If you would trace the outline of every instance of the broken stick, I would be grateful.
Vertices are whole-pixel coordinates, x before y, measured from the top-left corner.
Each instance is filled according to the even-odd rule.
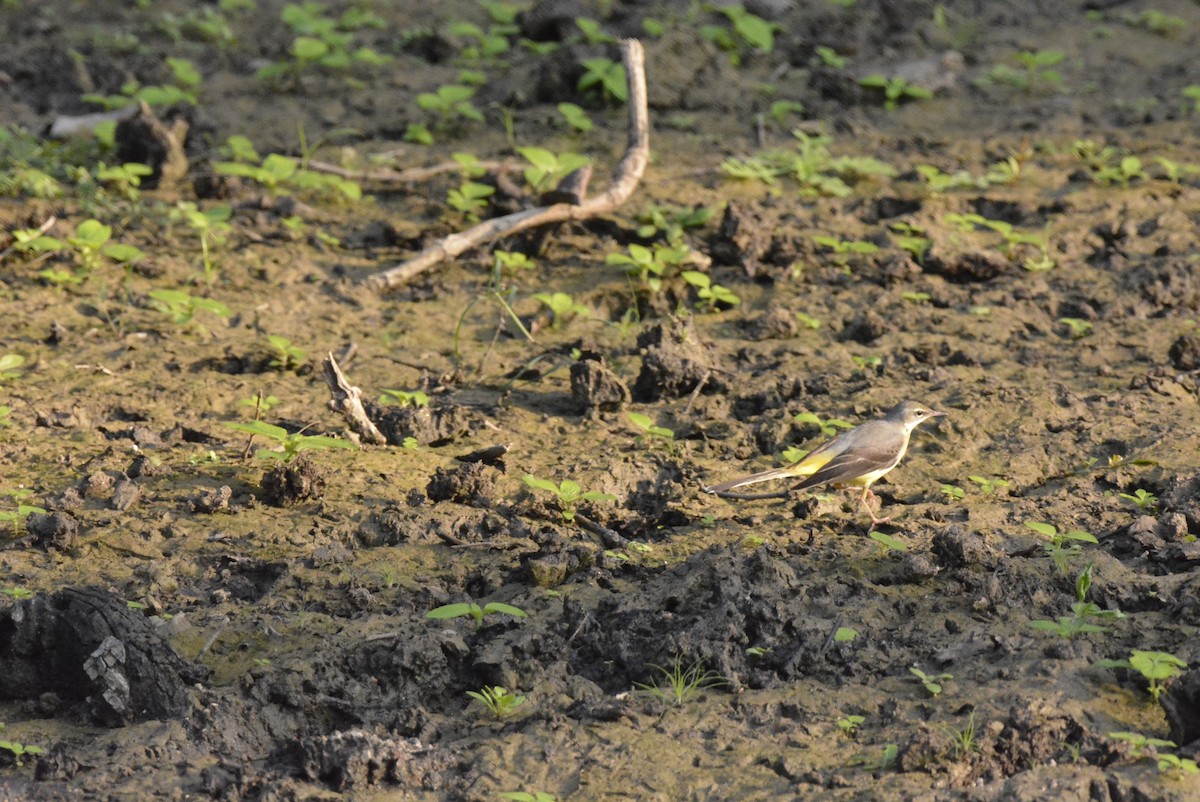
[[[627,149],[621,161],[615,169],[612,184],[605,193],[576,204],[562,203],[533,208],[484,222],[466,231],[454,234],[426,248],[412,259],[372,275],[365,282],[369,287],[382,291],[400,286],[436,265],[481,244],[528,229],[551,223],[582,220],[610,212],[622,205],[633,193],[640,181],[649,160],[649,125],[643,49],[639,40],[621,41],[622,58],[627,72],[630,126]]]

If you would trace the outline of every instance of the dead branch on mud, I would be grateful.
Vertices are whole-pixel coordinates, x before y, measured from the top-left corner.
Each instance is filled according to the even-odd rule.
[[[623,40],[621,44],[622,58],[627,72],[630,126],[627,150],[615,170],[612,184],[605,193],[575,204],[561,203],[529,209],[482,223],[466,231],[454,234],[426,248],[412,259],[368,277],[365,282],[371,288],[382,291],[400,286],[436,265],[484,243],[528,229],[552,223],[583,220],[613,211],[627,201],[639,183],[649,160],[649,125],[643,49],[638,40]]]
[[[342,414],[351,430],[366,442],[378,445],[387,445],[387,439],[371,420],[363,407],[360,389],[350,384],[342,372],[332,353],[328,353],[322,363],[323,374],[331,393],[330,408]]]

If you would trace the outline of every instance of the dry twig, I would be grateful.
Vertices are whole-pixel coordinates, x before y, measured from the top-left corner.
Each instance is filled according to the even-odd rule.
[[[350,384],[342,372],[332,353],[328,353],[322,364],[323,375],[331,393],[330,407],[343,415],[352,431],[364,441],[372,444],[381,445],[387,444],[387,439],[368,416],[362,403],[360,389]]]
[[[466,231],[454,234],[428,247],[412,259],[370,276],[366,281],[368,286],[381,291],[402,285],[434,266],[486,242],[545,224],[586,219],[610,212],[620,206],[630,197],[640,181],[649,160],[649,126],[643,48],[638,40],[623,40],[620,46],[628,80],[630,127],[628,145],[624,155],[614,172],[614,181],[606,192],[577,204],[561,203],[529,209],[482,223]]]

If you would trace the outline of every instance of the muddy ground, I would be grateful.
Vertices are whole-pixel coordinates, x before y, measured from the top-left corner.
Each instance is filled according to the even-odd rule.
[[[280,21],[283,3],[81,3],[1,2],[2,230],[31,229],[56,216],[51,235],[66,239],[91,217],[143,252],[127,269],[105,258],[84,274],[72,254],[7,251],[0,263],[0,356],[13,353],[1,378],[0,485],[9,519],[0,560],[0,737],[45,751],[3,760],[0,799],[496,799],[508,791],[571,800],[925,799],[1200,800],[1200,776],[1157,763],[1200,751],[1200,674],[1186,670],[1155,703],[1137,670],[1095,665],[1145,649],[1200,663],[1200,332],[1200,146],[1196,134],[1200,8],[1193,2],[764,2],[750,7],[781,26],[769,53],[738,41],[726,51],[700,31],[730,21],[690,3],[542,2],[503,29],[476,3],[332,3],[332,13],[373,11],[383,27],[345,23],[351,41],[391,60],[330,69],[309,65],[268,83],[254,71],[285,56],[297,33]],[[646,42],[654,160],[633,199],[613,215],[500,240],[381,295],[362,280],[469,223],[444,200],[463,180],[456,170],[404,185],[365,184],[365,199],[214,177],[227,137],[246,135],[260,151],[310,156],[354,168],[440,165],[456,152],[515,161],[514,144],[589,155],[600,191],[625,145],[626,111],[576,87],[587,58],[619,58],[614,43],[584,41],[576,16]],[[786,447],[811,448],[828,435],[802,413],[860,423],[911,397],[948,413],[916,434],[905,463],[875,486],[893,520],[870,539],[857,500],[836,490],[736,503],[705,495],[703,485],[778,464]],[[187,172],[171,161],[137,193],[85,179],[73,166],[157,160],[138,131],[120,130],[118,154],[89,139],[56,146],[40,138],[54,119],[96,110],[82,95],[171,82],[163,57],[188,58],[203,78],[194,102],[154,108],[162,120],[185,119]],[[309,450],[285,465],[253,454],[268,443],[225,426],[258,418],[294,434],[349,438],[319,369],[330,351],[371,403],[387,388],[427,394],[428,407],[369,406],[391,445]],[[692,254],[652,291],[605,258],[674,238]],[[473,103],[484,120],[437,121],[414,98],[457,79],[462,68],[484,73]],[[180,201],[235,210],[206,276],[197,232],[169,216]],[[220,301],[230,312],[174,321],[149,294],[166,288]],[[613,496],[582,501],[573,522],[525,474]],[[720,165],[772,152],[788,169],[770,181],[733,179]],[[482,218],[522,206],[519,171],[479,178],[500,188]],[[511,604],[528,615],[426,619],[441,604]],[[709,308],[678,272],[699,269],[741,300]],[[902,76],[934,97],[887,99],[859,78]],[[655,207],[667,216],[707,208],[709,220],[671,233],[637,218]],[[497,685],[526,699],[497,717],[466,693]],[[508,42],[509,52],[473,55],[464,19]],[[572,133],[554,106],[567,100],[585,107],[596,128]],[[529,255],[536,267],[493,277],[494,249]],[[532,296],[555,291],[583,306],[556,322]],[[1088,601],[1125,617],[1070,617],[1088,564]],[[1027,521],[1095,535],[1054,549]],[[12,179],[25,166],[57,178],[61,195]],[[665,680],[674,665],[703,681],[677,699]],[[1104,629],[1061,636],[1030,624],[1059,619]],[[1024,67],[1014,54],[1061,51],[1061,64]],[[1124,731],[1176,743],[1143,748],[1107,735]],[[402,141],[413,122],[433,127],[434,145]],[[273,354],[267,335],[285,338],[305,354]],[[640,432],[630,410],[674,435]]]

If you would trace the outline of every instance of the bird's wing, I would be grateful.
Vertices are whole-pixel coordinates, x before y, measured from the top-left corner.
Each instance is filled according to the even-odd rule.
[[[801,482],[793,486],[794,489],[805,489],[827,484],[842,484],[875,473],[880,475],[895,466],[899,459],[903,443],[902,434],[892,432],[890,428],[876,427],[868,424],[845,434],[837,449],[828,449],[833,454],[819,454],[813,451],[802,463],[814,458],[825,458],[822,464]]]
[[[825,465],[839,453],[841,445],[854,430],[835,437],[819,446],[796,463],[767,470],[717,484],[706,489],[711,492],[720,493],[762,482],[785,478],[808,477]]]

